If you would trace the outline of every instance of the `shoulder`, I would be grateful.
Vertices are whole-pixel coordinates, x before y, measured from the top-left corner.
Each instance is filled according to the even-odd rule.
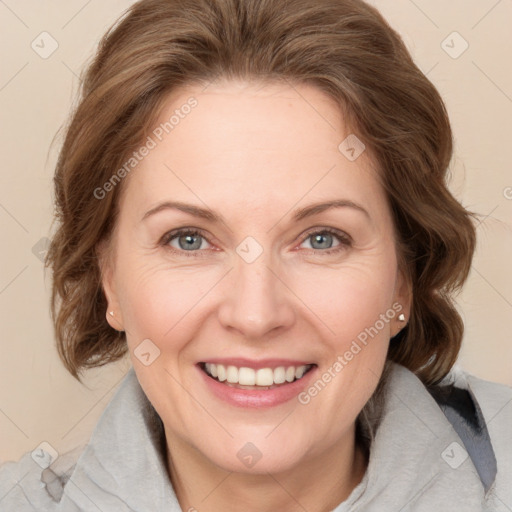
[[[0,512],[20,512],[42,510],[49,512],[56,510],[63,492],[64,487],[68,480],[84,447],[81,445],[61,455],[56,455],[40,448],[34,451],[25,453],[18,461],[9,461],[0,465]]]
[[[512,387],[502,384],[480,378],[462,369],[459,365],[455,365],[446,377],[434,388],[429,389],[430,393],[439,401],[446,399],[453,401],[460,397],[452,390],[463,390],[467,391],[474,405],[474,409],[473,413],[483,418],[488,429],[492,429],[499,434],[504,427],[510,427],[510,421],[512,413]],[[451,390],[451,393],[443,393],[443,390]],[[436,394],[436,390],[441,392]]]
[[[490,433],[492,440],[498,442],[504,437],[509,444],[509,449],[512,450],[511,442],[512,438],[512,387],[502,384],[480,378],[457,367],[452,374],[452,379],[454,386],[459,387],[466,388],[469,392],[475,404],[477,412],[483,416],[486,426]],[[508,455],[512,457],[512,451],[509,451]]]
[[[467,374],[468,387],[472,392],[485,419],[486,424],[495,453],[498,467],[498,483],[504,477],[510,490],[508,503],[512,505],[512,488],[509,484],[512,480],[512,388],[508,386],[485,380],[469,374]]]
[[[512,480],[512,388],[508,386],[480,378],[456,366],[446,380],[453,386],[467,390],[474,404],[474,415],[482,419],[478,424],[479,426],[473,438],[486,434],[490,442],[495,460],[495,479],[486,496],[489,510],[496,511],[511,510],[512,504],[512,488],[509,484]],[[486,459],[487,455],[483,450],[476,450],[475,455],[480,460]]]
[[[500,411],[496,411],[496,414],[501,414],[501,409],[504,408],[503,413],[507,411],[512,412],[511,410],[506,408],[512,399],[512,387],[502,384],[486,380],[465,372],[465,375],[469,386],[482,404],[482,406],[490,412],[491,412],[492,407],[500,406]]]

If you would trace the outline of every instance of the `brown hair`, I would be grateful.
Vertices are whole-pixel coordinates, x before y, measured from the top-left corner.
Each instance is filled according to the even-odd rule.
[[[468,275],[475,244],[475,231],[470,214],[452,196],[446,187],[446,175],[452,152],[452,134],[444,104],[435,88],[413,62],[399,35],[390,27],[376,9],[359,0],[143,0],[133,5],[102,39],[97,53],[84,75],[80,100],[67,128],[54,177],[57,229],[50,246],[46,264],[54,269],[51,308],[59,354],[67,369],[78,379],[80,370],[113,362],[127,353],[125,334],[111,328],[105,318],[107,303],[102,287],[97,249],[100,242],[108,240],[114,228],[122,182],[98,200],[94,191],[103,186],[143,142],[169,93],[180,85],[223,78],[278,80],[315,85],[338,103],[348,123],[373,155],[394,216],[400,265],[411,284],[413,296],[409,325],[391,341],[388,358],[414,371],[425,384],[439,383],[455,362],[462,342],[463,323],[452,302],[453,292],[462,286]]]

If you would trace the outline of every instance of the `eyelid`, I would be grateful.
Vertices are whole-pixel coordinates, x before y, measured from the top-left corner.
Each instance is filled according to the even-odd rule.
[[[309,229],[302,233],[301,236],[302,243],[303,241],[313,234],[318,233],[329,233],[334,235],[338,237],[342,241],[346,243],[352,243],[352,238],[345,232],[336,228],[328,227],[329,226],[319,227],[318,226]]]
[[[339,239],[339,245],[328,249],[306,249],[307,253],[315,256],[320,255],[327,255],[336,254],[341,252],[352,246],[353,242],[351,237],[347,233],[336,228],[326,226],[322,227],[317,226],[307,230],[301,234],[299,245],[303,243],[311,236],[316,233],[322,234],[324,233],[328,233]]]
[[[330,254],[342,250],[353,243],[352,238],[347,233],[336,228],[325,226],[315,226],[301,233],[298,245],[303,243],[312,235],[316,233],[328,233],[338,238],[341,243],[337,246],[332,248],[319,250],[309,249],[309,250],[319,254]],[[169,248],[169,250],[175,253],[185,254],[188,256],[201,256],[206,249],[189,251],[176,249],[168,245],[171,240],[180,236],[185,236],[189,234],[198,235],[205,239],[210,245],[214,245],[209,239],[205,231],[199,228],[189,227],[182,227],[170,231],[164,234],[159,241],[159,245]]]
[[[189,251],[180,250],[167,246],[171,240],[181,236],[185,236],[190,234],[195,235],[199,235],[207,241],[211,245],[213,245],[209,238],[206,234],[206,232],[199,228],[189,227],[184,227],[180,228],[177,228],[168,232],[163,235],[159,241],[159,245],[167,247],[176,252],[185,253],[189,252],[192,253],[198,253],[203,252],[199,250]]]

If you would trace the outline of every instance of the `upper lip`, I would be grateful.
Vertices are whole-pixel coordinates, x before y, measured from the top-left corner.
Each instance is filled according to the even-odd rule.
[[[297,367],[315,364],[310,361],[304,361],[288,359],[281,359],[277,358],[256,360],[244,358],[208,358],[200,362],[204,363],[221,364],[225,366],[234,366],[239,368],[244,367],[255,369],[268,368],[274,369],[282,366],[286,368],[292,366]]]

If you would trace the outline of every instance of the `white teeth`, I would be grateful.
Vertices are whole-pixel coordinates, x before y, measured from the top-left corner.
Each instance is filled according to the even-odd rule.
[[[256,373],[254,369],[245,367],[243,367],[239,369],[238,381],[239,384],[244,385],[255,385],[256,383]]]
[[[258,369],[256,373],[256,384],[259,386],[270,386],[274,384],[273,374],[273,370],[270,368],[261,368],[263,369]]]
[[[284,383],[286,379],[285,376],[285,368],[281,366],[274,369],[274,383],[276,384],[280,384]]]
[[[298,367],[295,371],[295,378],[299,379],[303,376],[305,371],[305,367],[303,365],[302,367]]]
[[[217,368],[217,373],[218,373],[217,377],[220,382],[222,382],[226,380],[226,370],[224,366],[222,365],[210,365],[212,366],[216,366]],[[213,371],[212,374],[213,376]]]
[[[295,376],[295,368],[293,367],[289,367],[286,369],[285,378],[287,382],[291,382],[294,380]]]
[[[227,382],[232,383],[238,383],[239,371],[237,370],[239,369],[234,366],[228,366],[226,370],[226,372]]]
[[[286,382],[292,382],[303,377],[306,372],[310,369],[312,365],[304,365],[296,367],[292,366],[287,367],[281,366],[274,369],[270,368],[261,368],[257,370],[246,367],[242,367],[238,368],[232,365],[226,366],[221,364],[205,363],[204,368],[207,373],[213,377],[215,377],[221,382],[227,381],[227,383],[248,386],[257,386],[268,387],[277,384],[282,384]]]

